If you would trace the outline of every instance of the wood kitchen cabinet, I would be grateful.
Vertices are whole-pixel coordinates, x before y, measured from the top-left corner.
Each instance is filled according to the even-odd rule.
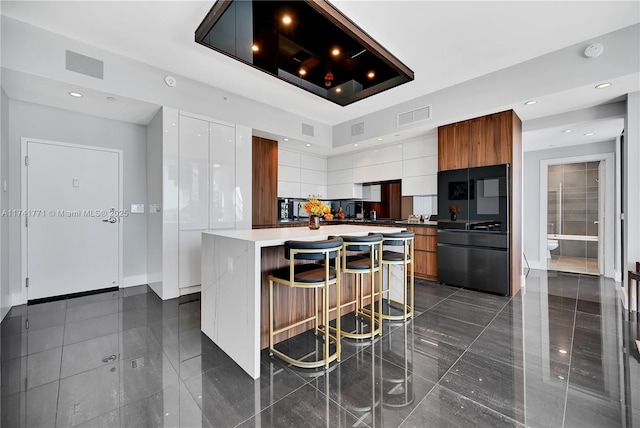
[[[514,129],[520,121],[512,110],[502,112],[444,126],[438,128],[438,171],[512,163],[513,153]]]
[[[469,166],[470,148],[470,120],[444,126],[438,127],[438,171],[466,168]]]
[[[512,145],[513,139],[512,130],[512,110],[503,112],[475,119],[470,121],[470,167],[495,165],[511,163],[512,157]]]
[[[277,141],[267,139],[253,136],[252,141],[252,224],[254,228],[268,226],[273,226],[277,224],[277,207],[278,149]]]
[[[415,227],[408,227],[407,229],[415,233],[414,244],[414,276],[419,278],[437,281],[438,274],[437,271],[437,227],[417,226]]]

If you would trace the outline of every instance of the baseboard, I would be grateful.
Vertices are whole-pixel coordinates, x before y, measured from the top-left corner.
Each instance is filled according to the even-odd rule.
[[[547,270],[547,263],[542,263],[539,261],[531,261],[530,259],[529,263],[529,267],[530,269],[543,270]]]
[[[145,275],[137,275],[125,277],[124,276],[122,288],[125,288],[140,285],[148,284],[148,277],[145,273]]]
[[[181,296],[189,294],[201,292],[201,286],[199,285],[195,285],[197,286],[194,286],[182,288],[179,289],[180,295]]]

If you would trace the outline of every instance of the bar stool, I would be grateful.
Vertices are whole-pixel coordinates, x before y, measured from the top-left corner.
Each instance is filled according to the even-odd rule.
[[[383,234],[383,246],[382,267],[387,266],[387,274],[386,289],[383,284],[381,291],[381,299],[386,293],[388,304],[388,313],[381,312],[382,319],[395,320],[406,320],[414,316],[414,243],[415,232],[405,231],[399,233]],[[402,301],[392,300],[391,285],[391,267],[395,265],[403,267],[403,276]],[[402,310],[402,314],[396,315],[391,315],[391,303],[398,305]],[[395,248],[391,249],[388,247],[402,247],[401,251]],[[409,299],[407,297],[407,285],[409,285]],[[409,276],[409,284],[406,277]]]
[[[340,258],[343,241],[339,236],[328,240],[316,241],[285,241],[285,258],[290,261],[289,266],[274,271],[269,277],[269,354],[277,356],[295,366],[305,368],[313,368],[323,366],[328,369],[330,362],[335,360],[340,361],[341,348],[340,339],[340,316],[336,320],[336,330],[333,336],[328,328],[330,308],[329,299],[329,287],[335,284],[336,296],[340,296]],[[274,283],[295,287],[314,290],[313,306],[314,314],[304,319],[277,329],[274,328]],[[323,357],[314,361],[307,361],[294,358],[274,348],[274,336],[278,334],[304,324],[310,321],[314,321],[314,333],[323,335]],[[318,312],[318,290],[321,290],[322,298],[321,317],[322,325],[319,321]],[[336,347],[335,352],[330,354],[330,342],[334,342]],[[295,261],[306,261],[311,263],[300,264]]]
[[[346,302],[341,302],[340,309],[355,304],[356,328],[359,318],[365,319],[369,325],[369,332],[352,331],[341,330],[341,335],[349,338],[360,339],[368,338],[372,340],[381,333],[382,320],[379,315],[382,311],[382,299],[378,299],[378,311],[375,311],[375,298],[382,286],[382,248],[383,236],[379,234],[371,234],[367,236],[342,236],[343,241],[342,254],[342,272],[346,274],[354,274],[355,278],[353,299]],[[370,294],[364,295],[364,274],[370,274]],[[371,303],[371,310],[364,309],[364,298],[369,298]],[[378,278],[378,292],[375,286],[377,276]]]

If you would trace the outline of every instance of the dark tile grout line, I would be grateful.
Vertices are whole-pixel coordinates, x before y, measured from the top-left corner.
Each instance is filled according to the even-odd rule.
[[[579,297],[580,293],[581,278],[579,275],[576,293],[576,299],[574,311],[574,316],[572,332],[571,341],[571,348],[569,352],[569,359],[567,375],[567,380],[566,384],[564,406],[563,410],[562,427],[564,427],[566,423],[566,414],[568,399],[568,394],[571,378],[571,373],[572,361],[574,345],[575,333],[577,317]]]

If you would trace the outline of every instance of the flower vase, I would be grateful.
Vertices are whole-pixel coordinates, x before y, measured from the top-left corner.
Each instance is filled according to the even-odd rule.
[[[456,221],[457,219],[457,214],[453,213],[451,213],[450,216],[451,221]]]
[[[310,215],[309,220],[309,229],[314,230],[316,230],[320,228],[320,217],[316,215]]]

